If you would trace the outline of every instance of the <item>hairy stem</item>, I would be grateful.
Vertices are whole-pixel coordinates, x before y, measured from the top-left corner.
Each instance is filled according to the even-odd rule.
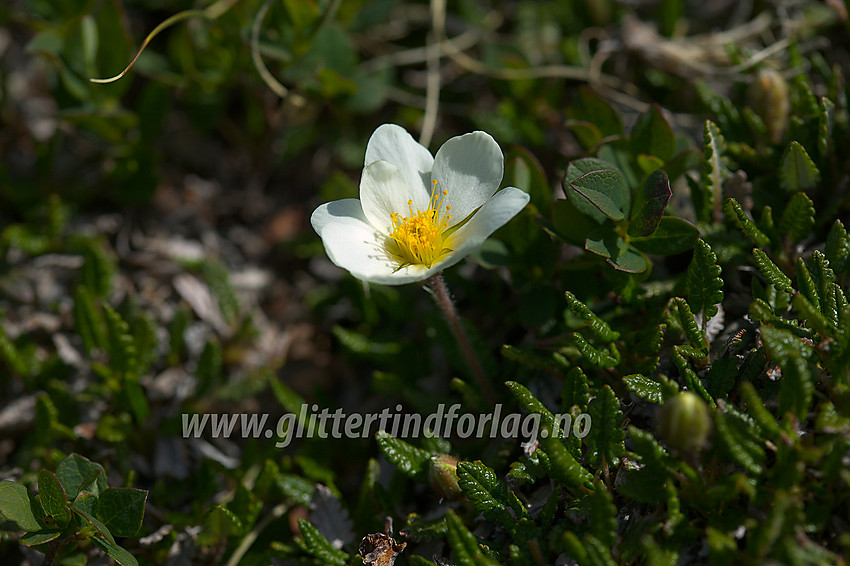
[[[436,303],[442,309],[448,323],[469,365],[475,379],[484,397],[491,405],[496,403],[497,396],[492,384],[485,374],[462,323],[452,300],[448,288],[442,275],[438,274],[431,277],[427,283],[433,292]]]

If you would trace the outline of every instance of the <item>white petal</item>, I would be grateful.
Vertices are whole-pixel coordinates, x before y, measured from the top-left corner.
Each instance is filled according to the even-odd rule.
[[[356,278],[369,282],[387,285],[399,285],[422,281],[441,270],[437,264],[428,269],[423,266],[410,266],[399,269],[398,261],[389,257],[383,246],[386,237],[367,224],[363,223],[359,224],[341,222],[337,223],[333,222],[326,224],[321,234],[326,253],[333,263],[349,272]]]
[[[400,171],[392,164],[385,161],[375,161],[364,167],[361,178],[360,189],[360,199],[365,216],[371,225],[386,234],[391,233],[391,213],[398,213],[405,217],[410,216],[410,207],[414,211],[427,209],[428,196],[422,189],[411,191]]]
[[[432,179],[437,181],[437,191],[449,191],[443,204],[451,205],[451,225],[461,221],[489,199],[497,190],[503,175],[504,159],[501,149],[492,137],[487,133],[478,131],[449,139],[438,151],[435,157],[432,173]]]
[[[430,193],[431,171],[434,159],[428,149],[416,142],[410,134],[403,128],[394,124],[384,124],[376,129],[372,135],[367,145],[364,166],[379,160],[386,161],[396,166],[401,172],[411,190],[417,191],[421,188]]]
[[[363,212],[361,204],[359,199],[350,198],[329,202],[321,205],[315,209],[311,217],[311,223],[315,231],[321,236],[324,227],[331,223],[351,225],[359,225],[364,224],[368,226],[368,222]]]
[[[459,228],[451,237],[448,244],[454,249],[454,253],[462,257],[474,251],[494,232],[509,221],[527,205],[530,199],[529,195],[520,189],[512,187],[507,187],[497,193],[475,213],[473,217],[464,225]]]

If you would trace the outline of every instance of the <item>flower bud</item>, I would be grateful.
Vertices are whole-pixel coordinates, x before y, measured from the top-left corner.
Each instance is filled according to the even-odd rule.
[[[757,72],[748,88],[748,103],[763,121],[772,140],[775,143],[780,141],[788,123],[790,108],[790,101],[788,85],[780,73],[772,69],[762,68]]]
[[[453,500],[460,496],[462,492],[458,484],[457,465],[459,460],[452,456],[444,454],[431,457],[431,463],[428,474],[428,481],[432,489],[442,498],[449,500]]]
[[[659,411],[657,423],[657,431],[660,437],[665,440],[668,446],[683,452],[690,452],[705,445],[711,428],[711,419],[705,402],[697,395],[689,391],[684,391],[667,400]]]

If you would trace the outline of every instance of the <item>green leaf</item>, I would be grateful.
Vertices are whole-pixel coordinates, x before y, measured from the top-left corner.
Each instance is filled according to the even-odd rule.
[[[569,291],[565,291],[565,296],[571,311],[574,315],[588,323],[589,327],[599,339],[606,342],[610,342],[619,339],[620,333],[612,330],[608,324],[593,313],[585,304],[580,301]]]
[[[506,381],[505,385],[515,397],[522,408],[531,414],[539,414],[541,417],[541,424],[553,428],[556,426],[555,415],[538,400],[537,400],[525,386],[516,382],[510,381]],[[570,431],[563,431],[562,432],[567,433]]]
[[[759,271],[769,283],[774,285],[778,290],[790,293],[793,292],[793,284],[790,278],[781,271],[770,259],[765,252],[759,249],[753,249],[753,255],[755,263]]]
[[[714,211],[715,203],[719,201],[722,191],[722,186],[729,173],[724,157],[725,147],[725,141],[718,127],[708,119],[704,127],[704,143],[703,150],[704,156],[702,178],[697,190],[692,195],[698,219],[703,222],[711,221]]]
[[[618,112],[603,98],[583,85],[579,90],[578,98],[566,110],[566,116],[574,121],[585,121],[594,126],[598,133],[596,137],[580,137],[579,140],[585,148],[589,148],[595,145],[603,138],[621,135],[624,130],[622,118]]]
[[[758,393],[752,383],[746,381],[741,383],[739,391],[746,405],[747,414],[751,417],[760,428],[766,436],[772,440],[777,440],[782,434],[782,430],[774,417],[767,409]]]
[[[94,348],[99,348],[104,349],[107,343],[104,323],[103,318],[100,313],[95,307],[93,299],[87,288],[81,285],[77,287],[74,297],[74,306],[73,310],[75,327],[77,331],[82,339],[85,353],[89,355]]]
[[[446,521],[448,532],[448,541],[451,548],[454,558],[459,566],[500,566],[498,562],[485,555],[478,543],[477,539],[466,527],[453,510],[449,509],[446,514]]]
[[[604,226],[590,233],[585,243],[585,249],[603,257],[610,264],[618,270],[633,273],[644,272],[649,266],[648,262],[640,253],[630,249],[624,239],[610,226]]]
[[[552,191],[544,171],[539,161],[533,154],[523,147],[515,146],[510,148],[505,157],[505,174],[502,182],[503,186],[514,186],[528,193],[531,199],[531,203],[544,215],[548,215],[552,205]]]
[[[7,519],[16,523],[23,531],[34,532],[42,530],[44,526],[36,517],[32,509],[31,502],[27,488],[23,485],[12,481],[2,481],[0,484],[0,514]]]
[[[801,192],[816,186],[820,179],[820,172],[811,158],[800,143],[792,141],[781,160],[778,174],[781,188],[789,192]]]
[[[573,406],[577,407],[583,412],[586,408],[590,398],[587,378],[580,367],[574,367],[566,375],[562,386],[561,397],[561,407],[563,411],[568,412]]]
[[[66,491],[68,499],[72,500],[76,498],[80,491],[86,490],[98,495],[107,488],[106,472],[101,464],[93,462],[78,454],[72,452],[57,465],[56,476]]]
[[[375,437],[379,447],[389,461],[395,465],[400,471],[418,481],[426,480],[432,454],[396,438],[382,430],[377,432]]]
[[[588,410],[592,424],[590,431],[584,440],[591,451],[590,463],[598,469],[605,465],[617,466],[625,451],[624,443],[625,433],[622,427],[623,415],[620,409],[620,402],[613,391],[608,385],[604,385],[600,390],[598,395],[589,403]]]
[[[631,195],[625,179],[622,174],[615,166],[604,160],[593,158],[586,158],[572,162],[569,166],[563,182],[564,189],[568,198],[579,211],[599,223],[603,222],[608,218],[623,220],[630,209]]]
[[[681,374],[683,383],[688,389],[700,395],[710,406],[714,407],[716,402],[706,389],[702,381],[684,357],[682,353],[683,346],[674,346],[671,351],[671,358],[674,364]],[[694,349],[696,357],[703,353]]]
[[[335,548],[319,530],[310,522],[300,517],[297,522],[307,550],[311,554],[318,559],[324,564],[331,566],[345,566],[349,556],[348,554]]]
[[[679,387],[675,382],[660,374],[648,376],[637,374],[630,374],[622,378],[627,387],[636,395],[653,403],[659,404],[663,403],[665,399],[673,395],[679,391]]]
[[[567,242],[577,246],[583,246],[589,233],[598,228],[598,223],[593,219],[583,213],[568,199],[557,199],[552,206],[552,228],[555,232],[557,236]]]
[[[590,363],[599,367],[615,367],[619,362],[619,354],[613,343],[609,345],[608,351],[602,350],[593,346],[578,332],[573,332],[571,336],[577,348],[583,357]],[[611,354],[616,352],[616,356]]]
[[[580,204],[589,204],[606,217],[614,221],[619,221],[624,219],[628,209],[624,205],[624,201],[627,202],[627,198],[622,197],[623,194],[628,194],[624,178],[617,170],[608,169],[589,172],[570,183],[570,196],[579,195],[572,199],[578,208],[590,209]]]
[[[104,551],[111,558],[117,563],[122,566],[138,566],[138,562],[136,558],[125,549],[113,542],[111,542],[100,537],[93,537],[92,541]]]
[[[724,405],[724,411],[714,411],[714,421],[716,433],[715,437],[722,451],[729,457],[731,461],[745,469],[750,474],[754,476],[760,475],[762,471],[762,465],[765,455],[759,438],[754,430],[751,422],[730,407]]]
[[[401,345],[396,342],[387,342],[383,343],[374,341],[365,335],[345,328],[336,324],[332,330],[334,335],[344,347],[354,353],[375,356],[384,356],[398,354],[401,350]]]
[[[850,273],[850,236],[840,220],[836,220],[831,227],[827,237],[824,252],[829,263],[836,274],[845,274]]]
[[[676,304],[678,315],[678,319],[683,329],[685,336],[692,347],[699,353],[700,357],[707,357],[709,350],[709,343],[704,331],[702,331],[697,323],[688,303],[685,299],[675,296],[674,301]]]
[[[827,258],[820,250],[813,250],[809,264],[811,277],[814,284],[819,299],[818,308],[831,323],[837,324],[839,311],[837,292],[840,292],[840,288],[836,291],[836,287],[834,284],[836,277],[835,273],[831,267]]]
[[[35,546],[47,543],[56,539],[62,534],[62,530],[56,529],[58,530],[49,530],[25,533],[20,539],[20,543],[29,546]]]
[[[588,497],[587,500],[590,518],[590,533],[607,546],[613,547],[617,536],[617,519],[618,511],[614,503],[612,495],[602,481],[598,480],[594,483],[594,489]]]
[[[658,255],[673,255],[682,253],[692,248],[699,235],[699,230],[689,222],[681,218],[670,216],[665,216],[660,219],[659,225],[651,235],[643,237],[633,237],[629,239],[629,244],[641,252]]]
[[[722,270],[717,263],[717,257],[705,241],[698,239],[694,248],[694,254],[686,275],[686,281],[688,304],[692,312],[702,312],[704,321],[709,320],[717,314],[718,310],[717,305],[722,302],[724,295],[722,290],[723,284],[721,277]]]
[[[84,519],[84,524],[87,523],[96,529],[97,534],[90,538],[97,538],[101,537],[113,544],[115,543],[113,536],[109,530],[95,515],[99,505],[97,496],[89,492],[83,492],[77,497],[72,506],[72,511]]]
[[[45,470],[41,470],[38,475],[38,485],[41,504],[47,518],[51,519],[52,526],[57,525],[64,528],[68,523],[70,519],[70,511],[68,507],[68,500],[64,489],[57,478],[55,473]]]
[[[808,236],[815,224],[815,211],[813,201],[804,193],[798,192],[793,195],[783,213],[778,228],[780,232],[787,234],[792,242],[798,243]]]
[[[487,520],[499,523],[507,529],[511,529],[515,521],[509,510],[513,507],[523,515],[527,514],[524,507],[508,489],[506,485],[497,479],[494,471],[479,461],[473,462],[463,461],[458,463],[457,468],[458,484],[477,511],[481,512]]]
[[[110,367],[117,374],[123,376],[134,371],[136,367],[136,351],[134,342],[127,323],[110,305],[105,303],[103,307],[108,333],[108,351],[110,358]]]
[[[629,228],[629,235],[637,237],[645,237],[653,234],[662,218],[665,209],[672,195],[669,179],[666,172],[662,170],[658,170],[649,175],[639,188],[632,206]]]
[[[727,220],[735,222],[738,227],[744,234],[755,246],[762,247],[766,246],[770,244],[770,239],[756,225],[747,215],[741,206],[734,198],[728,198],[723,205],[723,211]]]
[[[631,133],[630,140],[632,153],[636,155],[640,153],[647,154],[660,158],[663,163],[673,157],[675,150],[675,137],[671,127],[657,105],[653,105],[649,111],[641,116],[636,123]]]
[[[148,492],[144,490],[132,488],[120,488],[110,487],[101,493],[99,497],[99,517],[114,536],[127,537],[136,537],[141,527],[145,510],[145,504]]]
[[[552,478],[567,487],[575,487],[581,485],[589,486],[593,476],[579,464],[566,448],[561,440],[550,431],[546,432],[545,426],[541,426],[540,437],[539,439],[549,459],[550,465],[549,473]]]
[[[312,498],[312,495],[315,490],[315,483],[297,475],[291,474],[279,474],[277,478],[277,484],[283,494],[289,499],[295,503],[300,505],[309,506]]]
[[[761,335],[768,357],[775,362],[779,363],[782,371],[779,394],[779,409],[782,414],[789,411],[793,412],[799,419],[805,419],[813,398],[814,388],[814,378],[808,366],[807,360],[812,351],[812,347],[789,331],[764,325],[761,329]]]

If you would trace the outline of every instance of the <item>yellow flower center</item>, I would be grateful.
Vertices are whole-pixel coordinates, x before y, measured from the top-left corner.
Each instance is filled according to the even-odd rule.
[[[409,216],[405,217],[398,213],[391,213],[392,231],[389,236],[397,245],[398,249],[391,252],[402,262],[402,267],[409,264],[430,266],[436,261],[451,250],[444,247],[445,242],[443,235],[448,226],[450,205],[442,206],[448,191],[437,192],[436,188],[437,181],[433,180],[434,187],[427,209],[414,212],[412,208],[413,201],[408,201]]]

